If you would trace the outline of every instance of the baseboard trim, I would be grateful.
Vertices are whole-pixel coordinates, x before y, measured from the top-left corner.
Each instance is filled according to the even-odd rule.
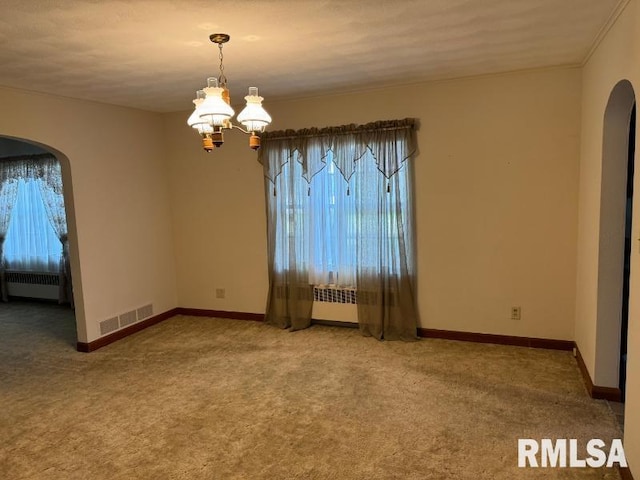
[[[601,399],[616,402],[622,402],[622,394],[620,388],[607,387],[603,387],[594,385],[591,392],[591,397],[595,399]]]
[[[176,314],[191,316],[196,316],[220,318],[256,321],[264,321],[266,315],[258,313],[239,312],[201,309],[179,307],[178,306]]]
[[[486,343],[536,348],[570,351],[574,348],[574,341],[513,336],[504,335],[442,330],[436,329],[418,328],[418,336],[425,338],[433,338],[462,341],[481,343]]]
[[[82,342],[77,342],[77,351],[87,353],[92,352],[101,348],[147,328],[151,326],[159,323],[178,314],[178,309],[175,308],[165,312],[141,321],[88,343]]]
[[[634,480],[634,478],[629,468],[619,468],[620,475],[622,480]]]
[[[578,366],[583,378],[588,394],[594,399],[599,399],[617,402],[622,402],[622,393],[620,389],[612,387],[605,387],[594,385],[593,381],[589,373],[583,358],[577,344],[575,344],[575,356]]]

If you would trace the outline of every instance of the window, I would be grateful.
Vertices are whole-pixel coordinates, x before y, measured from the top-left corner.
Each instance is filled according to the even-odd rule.
[[[408,188],[408,166],[401,167],[394,175],[394,181],[390,182],[381,173],[370,152],[357,161],[348,183],[334,161],[333,151],[329,150],[325,155],[326,166],[316,173],[310,183],[303,177],[303,164],[293,159],[284,164],[275,184],[275,190],[284,197],[279,200],[288,214],[277,218],[282,221],[277,224],[277,245],[287,248],[276,248],[275,267],[278,271],[288,270],[293,260],[309,272],[309,283],[316,285],[334,285],[355,288],[357,265],[372,270],[378,269],[383,256],[390,272],[395,268],[389,260],[399,257],[400,237],[404,233],[396,227],[409,221],[406,216],[410,210]],[[384,243],[385,252],[377,248],[381,234],[393,241]],[[291,258],[290,244],[297,244],[295,258]],[[357,249],[359,244],[375,247]],[[389,202],[390,208],[384,207]]]
[[[57,273],[59,277],[59,303],[70,302],[73,306],[72,289],[68,255],[68,236],[63,191],[62,173],[60,164],[54,155],[47,153],[0,157],[0,294],[3,301],[8,301],[8,291],[6,277],[3,273],[6,269]]]
[[[355,288],[358,292],[357,313],[361,333],[378,338],[416,340],[417,313],[415,305],[413,235],[414,223],[411,186],[411,161],[416,150],[415,119],[373,122],[362,126],[351,125],[290,131],[266,132],[258,158],[264,169],[267,198],[267,238],[269,269],[269,292],[266,311],[267,324],[298,330],[310,326],[313,300],[313,285]]]
[[[42,180],[38,179],[19,179],[18,181],[16,201],[12,210],[4,246],[4,253],[7,269],[24,271],[59,272],[63,246],[51,224],[44,205],[39,184]]]

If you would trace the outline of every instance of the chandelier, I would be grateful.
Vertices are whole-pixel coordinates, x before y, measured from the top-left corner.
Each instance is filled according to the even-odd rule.
[[[188,125],[196,130],[202,137],[204,151],[211,152],[215,147],[220,147],[224,144],[223,130],[235,128],[250,136],[249,145],[254,151],[261,147],[259,134],[271,123],[271,117],[262,106],[263,97],[258,96],[258,87],[249,87],[249,95],[245,96],[246,106],[237,117],[237,121],[242,124],[245,128],[239,126],[232,123],[232,119],[235,113],[230,104],[230,97],[223,65],[223,44],[229,41],[230,35],[217,33],[209,36],[212,42],[218,45],[220,65],[218,77],[211,77],[207,79],[207,86],[196,92],[196,97],[193,101],[195,107],[193,112],[187,120]]]

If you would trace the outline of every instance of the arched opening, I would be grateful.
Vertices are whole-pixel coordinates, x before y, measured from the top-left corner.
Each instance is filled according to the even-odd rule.
[[[74,323],[65,340],[75,347],[76,341],[87,339],[78,261],[77,237],[73,199],[70,165],[67,157],[59,151],[33,141],[0,135],[0,161],[3,161],[2,201],[0,211],[3,215],[6,252],[4,266],[13,265],[10,269],[1,269],[2,275],[0,282],[5,299],[22,299],[21,305],[15,307],[15,312],[21,314],[25,311],[25,299],[50,301],[54,304],[59,303],[70,307],[65,316],[57,309],[52,316],[59,319],[76,318]],[[36,316],[46,316],[42,302]],[[58,241],[58,252],[52,244],[51,238]],[[60,331],[46,330],[64,338]],[[26,253],[21,257],[21,248]]]
[[[626,346],[626,331],[628,323],[628,314],[631,241],[631,215],[633,188],[633,173],[635,149],[635,93],[630,81],[622,80],[612,90],[606,107],[604,119],[602,170],[600,210],[597,311],[596,356],[594,384],[605,387],[618,388],[624,393]]]

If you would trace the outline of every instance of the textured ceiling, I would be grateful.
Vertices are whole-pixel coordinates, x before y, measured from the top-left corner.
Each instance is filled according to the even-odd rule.
[[[207,39],[210,33],[225,32],[232,36],[224,48],[224,65],[233,97],[243,97],[248,86],[258,86],[267,103],[269,99],[320,94],[329,91],[349,91],[374,86],[549,66],[581,63],[620,0],[205,0],[0,0],[0,85],[163,112],[189,110],[196,90],[205,85],[206,77],[218,74],[218,48]]]

